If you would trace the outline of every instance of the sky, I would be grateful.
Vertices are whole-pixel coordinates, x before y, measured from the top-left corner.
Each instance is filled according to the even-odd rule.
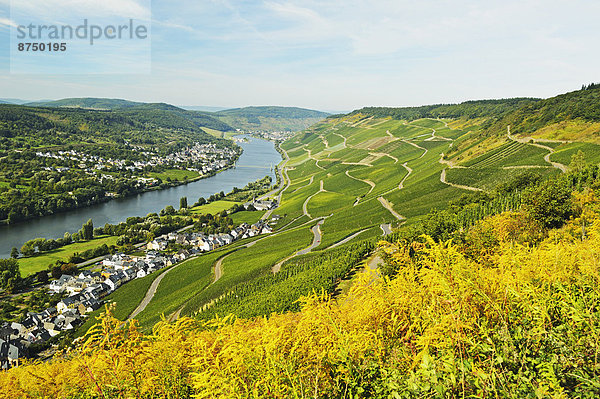
[[[234,107],[253,105],[284,105],[332,111],[347,111],[367,106],[409,106],[439,103],[452,103],[475,99],[522,97],[547,97],[578,89],[583,83],[600,82],[600,27],[597,23],[600,7],[598,0],[473,0],[320,0],[316,1],[272,0],[263,1],[203,0],[12,0],[0,0],[0,98],[55,99],[70,97],[104,97],[184,105]],[[73,24],[86,18],[104,25],[118,17],[147,25],[151,33],[146,41],[106,41],[92,46],[82,41],[73,44],[62,60],[60,54],[25,54],[16,52],[16,25],[32,22]]]

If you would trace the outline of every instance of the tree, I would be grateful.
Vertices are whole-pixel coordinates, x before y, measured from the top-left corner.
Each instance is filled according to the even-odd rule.
[[[57,265],[52,267],[51,272],[52,278],[57,279],[59,279],[62,275],[62,273],[61,266]]]
[[[17,248],[15,247],[13,247],[11,251],[11,258],[16,259],[18,258],[19,254],[19,252]]]
[[[36,280],[41,283],[44,284],[45,284],[49,281],[48,274],[46,271],[41,271],[37,273],[36,274]]]
[[[29,241],[24,244],[23,245],[20,250],[24,257],[32,256],[35,252],[35,250],[31,244],[31,241]]]
[[[0,259],[0,287],[12,293],[16,287],[21,280],[21,276],[18,263],[16,259]]]
[[[206,199],[204,197],[200,197],[197,202],[197,205],[202,206],[200,205],[205,205],[206,203]]]
[[[184,209],[188,207],[187,196],[186,198],[185,196],[180,198],[180,209]]]
[[[523,199],[523,209],[534,219],[542,224],[545,228],[560,228],[564,223],[573,213],[573,206],[571,198],[571,189],[561,180],[549,180],[526,192]]]
[[[80,238],[83,240],[89,240],[93,239],[93,233],[94,229],[92,220],[90,219],[84,224],[83,224],[82,228],[80,231]]]

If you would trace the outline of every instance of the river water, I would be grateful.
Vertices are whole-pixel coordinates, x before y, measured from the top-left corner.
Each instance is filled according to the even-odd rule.
[[[0,226],[0,258],[8,258],[12,247],[20,248],[24,242],[38,237],[51,238],[61,238],[66,231],[73,233],[79,230],[88,219],[92,219],[95,227],[103,226],[107,223],[115,224],[124,221],[129,216],[144,216],[150,213],[159,211],[170,204],[178,210],[180,197],[187,196],[190,206],[200,197],[207,198],[211,195],[223,191],[228,194],[234,187],[242,188],[248,183],[269,175],[275,180],[274,168],[281,160],[280,154],[276,151],[272,142],[245,136],[239,136],[248,138],[248,142],[239,143],[243,147],[243,152],[234,168],[226,170],[214,176],[191,183],[168,189],[148,192],[127,198],[118,199],[88,207],[53,215],[43,217],[12,225],[6,225]]]

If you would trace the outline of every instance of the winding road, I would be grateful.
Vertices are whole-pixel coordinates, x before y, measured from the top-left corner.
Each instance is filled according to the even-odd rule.
[[[507,127],[507,137],[511,140],[516,142],[525,144],[533,146],[549,151],[549,153],[544,157],[544,161],[556,168],[562,171],[560,172],[567,173],[567,166],[563,164],[556,162],[551,161],[550,157],[555,151],[553,148],[545,145],[534,142],[530,142],[533,138],[527,137],[519,139],[511,135],[510,124]],[[554,141],[546,140],[546,142],[552,142]],[[554,142],[565,142],[558,140]]]
[[[134,318],[145,309],[153,298],[162,279],[170,272],[183,263],[183,262],[173,267],[172,267],[161,274],[153,281],[145,296],[140,303],[132,313],[128,316],[127,320],[130,320]]]
[[[472,191],[483,191],[482,189],[475,187],[468,186],[451,183],[446,180],[446,170],[448,169],[443,169],[440,175],[440,181],[445,184],[456,188]]]
[[[322,235],[320,227],[324,222],[326,218],[324,217],[319,220],[315,226],[313,226],[311,230],[313,234],[313,242],[308,247],[298,251],[291,255],[285,258],[276,264],[272,268],[272,273],[274,274],[279,272],[283,263],[295,257],[307,254],[315,248],[319,246],[321,242]]]
[[[405,217],[397,213],[393,208],[393,204],[391,203],[383,197],[378,197],[379,202],[398,220],[402,221],[407,219]]]
[[[380,227],[383,232],[383,234],[381,235],[386,236],[392,234],[391,226],[392,225],[388,223],[386,224],[381,224]]]

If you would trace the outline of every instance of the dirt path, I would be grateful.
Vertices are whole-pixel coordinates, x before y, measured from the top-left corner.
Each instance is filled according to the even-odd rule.
[[[305,188],[309,186],[313,183],[314,179],[314,175],[312,175],[309,180],[309,181],[306,185],[299,187],[291,193],[294,193],[299,190]]]
[[[232,254],[233,254],[233,252],[231,253],[223,256],[217,260],[214,266],[214,278],[212,284],[216,283],[223,275],[223,271],[222,266],[223,260]]]
[[[342,138],[343,140],[343,147],[346,148],[347,148],[347,141],[346,137],[343,136],[339,134],[334,132],[335,133],[331,133],[338,136]]]
[[[377,156],[380,157],[380,158],[385,156],[390,158],[390,159],[394,160],[394,163],[398,163],[399,161],[399,159],[394,156],[391,155],[387,153],[382,153],[370,152],[369,155]]]
[[[511,135],[510,124],[507,128],[507,137],[511,140],[516,142],[525,144],[533,146],[549,151],[549,153],[544,157],[544,161],[556,168],[562,171],[560,172],[567,173],[567,166],[563,164],[556,162],[551,161],[550,157],[555,151],[553,148],[542,144],[530,142],[531,138],[530,137],[522,138],[517,138]],[[551,142],[550,140],[545,142]],[[558,142],[563,142],[561,141],[555,141]]]
[[[424,151],[424,153],[417,159],[420,159],[424,157],[428,152],[428,149],[427,149],[416,144],[408,140],[404,140],[400,140],[405,143],[413,146],[419,149]]]
[[[406,161],[405,163],[401,165],[406,169],[408,173],[407,174],[402,180],[399,184],[398,189],[401,190],[404,188],[404,183],[411,174],[412,174],[413,170],[413,169],[408,166]]]
[[[318,162],[319,162],[319,160],[313,157],[311,150],[307,149],[308,148],[303,148],[304,151],[307,151],[309,159],[314,160],[317,167],[320,169],[325,171],[326,169],[320,166]]]
[[[379,202],[393,215],[396,219],[401,221],[406,220],[406,218],[398,213],[393,209],[393,204],[391,203],[383,197],[378,197]]]
[[[376,186],[375,183],[369,180],[363,180],[350,175],[348,170],[346,170],[345,173],[349,178],[368,184],[371,187],[368,193],[366,193],[363,197],[369,194],[373,191]],[[352,206],[357,206],[359,203],[362,197],[357,197],[355,202]]]
[[[448,160],[443,159],[444,155],[444,153],[442,153],[440,157],[439,163],[443,165],[445,165],[452,169],[456,169],[454,168],[461,169],[466,169],[466,167],[465,166],[457,165],[454,161]]]
[[[448,169],[443,169],[440,176],[440,181],[445,184],[456,188],[472,191],[483,191],[483,190],[479,188],[451,183],[446,180],[446,170]]]

